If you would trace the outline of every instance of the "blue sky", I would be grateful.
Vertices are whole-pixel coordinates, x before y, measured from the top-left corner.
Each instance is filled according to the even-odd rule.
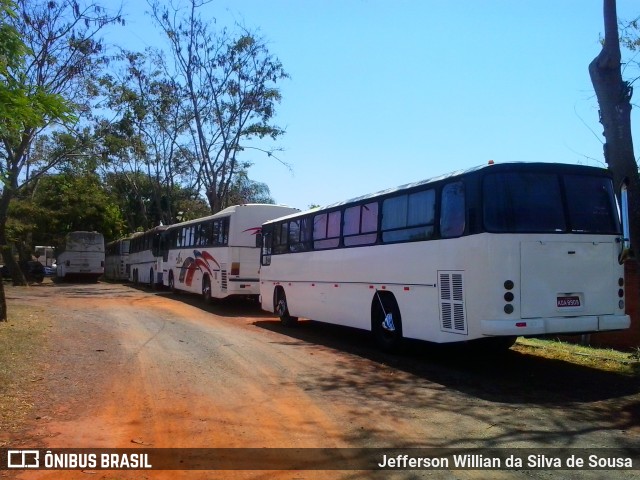
[[[602,165],[602,129],[598,122],[598,109],[587,68],[600,49],[599,38],[603,31],[601,0],[213,0],[202,14],[216,19],[216,25],[233,26],[235,21],[261,33],[268,43],[271,52],[280,59],[291,78],[280,84],[283,97],[274,122],[288,132],[272,145],[284,148],[277,156],[292,167],[291,172],[275,160],[252,152],[247,159],[254,161],[249,177],[267,184],[275,201],[303,209],[312,204],[329,204],[395,186],[494,161],[555,162]],[[124,0],[127,27],[118,29],[116,39],[129,49],[142,49],[146,46],[164,47],[164,40],[143,12],[148,9],[142,0]],[[631,19],[640,15],[640,3],[632,0],[618,0],[618,18]],[[637,126],[633,126],[636,139],[640,133]]]

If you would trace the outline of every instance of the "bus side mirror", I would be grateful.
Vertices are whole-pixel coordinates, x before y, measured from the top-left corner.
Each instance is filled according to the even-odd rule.
[[[618,259],[620,264],[631,258],[630,229],[629,218],[628,190],[626,181],[622,184],[621,191],[621,217],[623,233],[621,240],[620,238],[621,248]]]

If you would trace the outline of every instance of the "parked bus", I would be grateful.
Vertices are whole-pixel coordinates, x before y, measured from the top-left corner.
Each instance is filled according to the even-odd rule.
[[[299,211],[293,208],[267,204],[248,204],[229,207],[214,215],[173,225],[167,228],[164,258],[164,275],[165,283],[173,292],[178,290],[201,294],[206,301],[215,298],[219,299],[235,295],[258,297],[259,291],[259,247],[261,226],[266,220]]]
[[[136,233],[130,238],[129,259],[130,268],[129,275],[129,280],[135,284],[143,284],[147,285],[153,289],[163,284],[163,269],[162,240],[163,235],[168,227],[164,226],[157,226],[146,231]]]
[[[605,169],[584,166],[535,163],[513,163],[485,166],[395,188],[318,209],[266,222],[262,227],[263,243],[261,258],[261,303],[264,310],[276,312],[284,324],[294,324],[298,316],[371,331],[380,348],[395,351],[405,338],[444,343],[484,339],[483,344],[509,348],[518,336],[584,333],[626,329],[631,323],[624,311],[624,270],[619,261],[623,244],[612,179]]]
[[[106,245],[105,260],[105,278],[110,280],[121,281],[128,280],[130,268],[129,261],[129,257],[130,237],[113,240]]]
[[[103,235],[97,232],[79,231],[74,231],[66,235],[64,247],[58,252],[57,259],[56,276],[61,279],[85,279],[97,282],[99,277],[104,274],[105,256],[105,247]]]
[[[35,246],[35,250],[33,256],[36,260],[46,267],[52,267],[55,263],[55,247],[51,246]]]

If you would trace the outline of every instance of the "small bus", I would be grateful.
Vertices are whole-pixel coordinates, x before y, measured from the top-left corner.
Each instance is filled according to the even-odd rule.
[[[168,228],[165,226],[156,226],[144,232],[137,232],[130,238],[129,253],[129,280],[134,284],[140,284],[147,285],[153,289],[163,284],[163,267],[162,240],[164,233]]]
[[[130,237],[126,237],[107,243],[105,254],[105,278],[114,281],[125,281],[129,279],[129,273],[130,269],[129,260]]]
[[[294,324],[299,317],[372,331],[377,344],[385,350],[396,350],[404,338],[440,343],[464,342],[483,339],[486,346],[510,347],[518,336],[588,333],[627,329],[631,321],[625,313],[625,284],[621,259],[624,244],[611,174],[602,168],[546,163],[510,163],[488,165],[390,189],[321,208],[265,222],[262,227],[261,278],[260,289],[262,309],[277,313],[284,324]]]
[[[69,232],[65,237],[65,242],[63,247],[58,252],[56,266],[56,275],[58,279],[70,280],[71,279],[96,281],[104,274],[105,258],[105,246],[103,234],[97,232],[79,231]]]
[[[206,301],[234,296],[258,297],[259,292],[260,242],[262,223],[273,218],[300,211],[290,207],[268,204],[243,204],[229,207],[213,215],[169,226],[165,232],[164,263],[163,278],[165,283],[173,292],[182,291],[201,294]]]

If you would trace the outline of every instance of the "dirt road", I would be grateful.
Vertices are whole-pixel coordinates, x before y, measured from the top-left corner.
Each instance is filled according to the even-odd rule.
[[[376,352],[366,334],[306,321],[289,330],[254,305],[239,302],[205,306],[198,297],[145,291],[121,285],[101,283],[96,285],[47,284],[29,289],[8,288],[9,303],[42,307],[49,313],[49,338],[33,396],[34,414],[18,438],[5,439],[11,447],[90,448],[316,448],[503,447],[508,449],[538,447],[638,447],[640,443],[640,387],[636,380],[530,356],[512,350],[497,360],[470,356],[466,351],[433,352],[424,345],[411,345],[407,353],[397,357]],[[160,471],[117,472],[97,470],[81,472],[23,472],[17,479],[41,479],[277,478],[284,479],[363,478],[602,478],[602,472],[407,471],[401,472],[313,471],[246,472]],[[608,478],[636,478],[637,471],[608,474]]]

